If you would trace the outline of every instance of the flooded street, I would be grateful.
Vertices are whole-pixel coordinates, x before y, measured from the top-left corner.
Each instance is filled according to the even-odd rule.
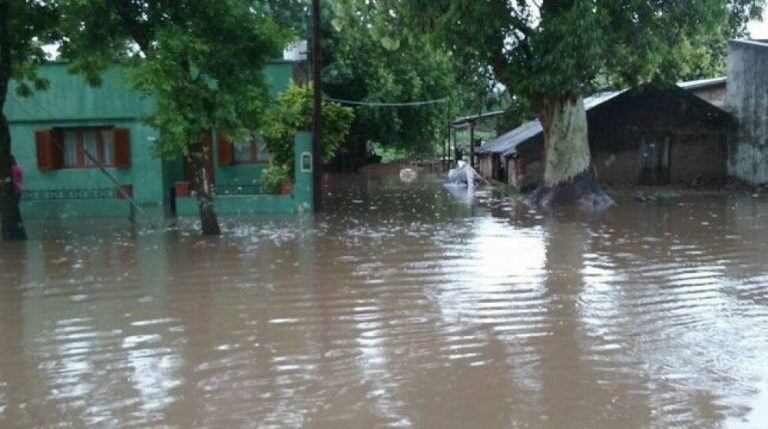
[[[188,225],[169,231],[136,230],[125,220],[74,220],[31,225],[29,243],[0,243],[0,427],[290,427],[355,428],[359,427],[492,428],[767,427],[768,416],[768,198],[726,194],[688,195],[657,201],[618,196],[619,206],[598,217],[535,214],[509,201],[482,196],[471,206],[429,176],[407,185],[393,177],[338,177],[330,187],[332,211],[316,217],[242,218],[227,221],[222,239],[203,239]]]

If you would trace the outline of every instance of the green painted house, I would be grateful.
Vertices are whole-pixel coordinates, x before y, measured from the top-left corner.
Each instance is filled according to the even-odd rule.
[[[197,214],[195,198],[189,191],[190,176],[183,159],[163,160],[154,155],[153,145],[158,137],[158,131],[141,120],[153,111],[153,102],[129,88],[119,67],[104,73],[102,85],[96,88],[89,86],[81,76],[68,73],[66,63],[54,62],[41,66],[39,74],[51,82],[47,91],[37,91],[30,97],[10,96],[5,107],[12,139],[12,150],[23,170],[25,191],[21,204],[24,217],[131,216],[133,210],[127,196],[131,197],[145,212],[186,215]],[[209,172],[215,182],[216,206],[221,214],[259,213],[291,213],[311,208],[311,136],[307,133],[299,133],[295,141],[296,175],[292,190],[281,195],[262,194],[258,181],[270,157],[256,140],[234,144],[224,141],[213,132],[203,142],[211,147],[213,156],[208,163]],[[271,62],[264,71],[274,94],[287,88],[294,74],[294,62]]]

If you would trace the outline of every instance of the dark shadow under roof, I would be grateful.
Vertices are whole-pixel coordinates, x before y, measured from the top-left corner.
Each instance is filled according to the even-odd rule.
[[[486,145],[476,149],[475,153],[479,155],[490,154],[498,154],[507,157],[515,155],[520,144],[538,136],[543,133],[543,129],[538,120],[533,120],[497,137]],[[725,84],[727,79],[724,77],[696,81],[684,82],[670,88],[678,93],[688,97],[692,100],[717,111],[727,116],[727,112],[699,98],[691,93],[690,90]],[[598,93],[584,99],[585,108],[587,112],[631,91],[623,90],[621,91],[610,91]]]

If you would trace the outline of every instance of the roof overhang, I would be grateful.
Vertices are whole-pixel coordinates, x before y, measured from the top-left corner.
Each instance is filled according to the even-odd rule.
[[[451,123],[455,127],[462,126],[470,124],[479,120],[485,119],[502,115],[505,112],[502,110],[498,111],[494,111],[481,114],[462,117],[457,118]]]
[[[759,48],[768,49],[768,42],[761,40],[739,39],[729,41],[730,45],[736,45],[749,46]]]
[[[727,76],[723,76],[719,77],[684,82],[678,83],[678,87],[688,90],[693,90],[715,88],[713,87],[723,86],[727,84]]]

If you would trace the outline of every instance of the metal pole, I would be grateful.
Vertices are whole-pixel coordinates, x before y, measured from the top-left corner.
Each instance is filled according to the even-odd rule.
[[[320,210],[322,203],[322,192],[321,185],[322,171],[321,171],[323,163],[321,150],[322,134],[322,109],[321,50],[320,19],[320,0],[312,0],[312,47],[311,51],[312,55],[312,73],[314,93],[313,98],[314,103],[313,110],[313,141],[312,145],[313,167],[313,191],[314,209],[316,212]]]
[[[470,165],[473,169],[475,167],[474,162],[474,136],[475,122],[476,121],[472,120],[469,122],[470,126],[470,133],[469,137],[470,143],[469,149],[470,161]]]
[[[443,154],[444,152],[443,162],[444,168],[450,168],[450,146],[451,142],[452,120],[452,103],[449,98],[448,105],[448,109],[447,134],[447,138],[443,146]]]
[[[456,150],[456,139],[457,139],[455,126],[454,128],[452,125],[451,130],[451,141],[449,141],[449,155],[448,159],[449,169],[452,165],[454,160],[455,160]]]

